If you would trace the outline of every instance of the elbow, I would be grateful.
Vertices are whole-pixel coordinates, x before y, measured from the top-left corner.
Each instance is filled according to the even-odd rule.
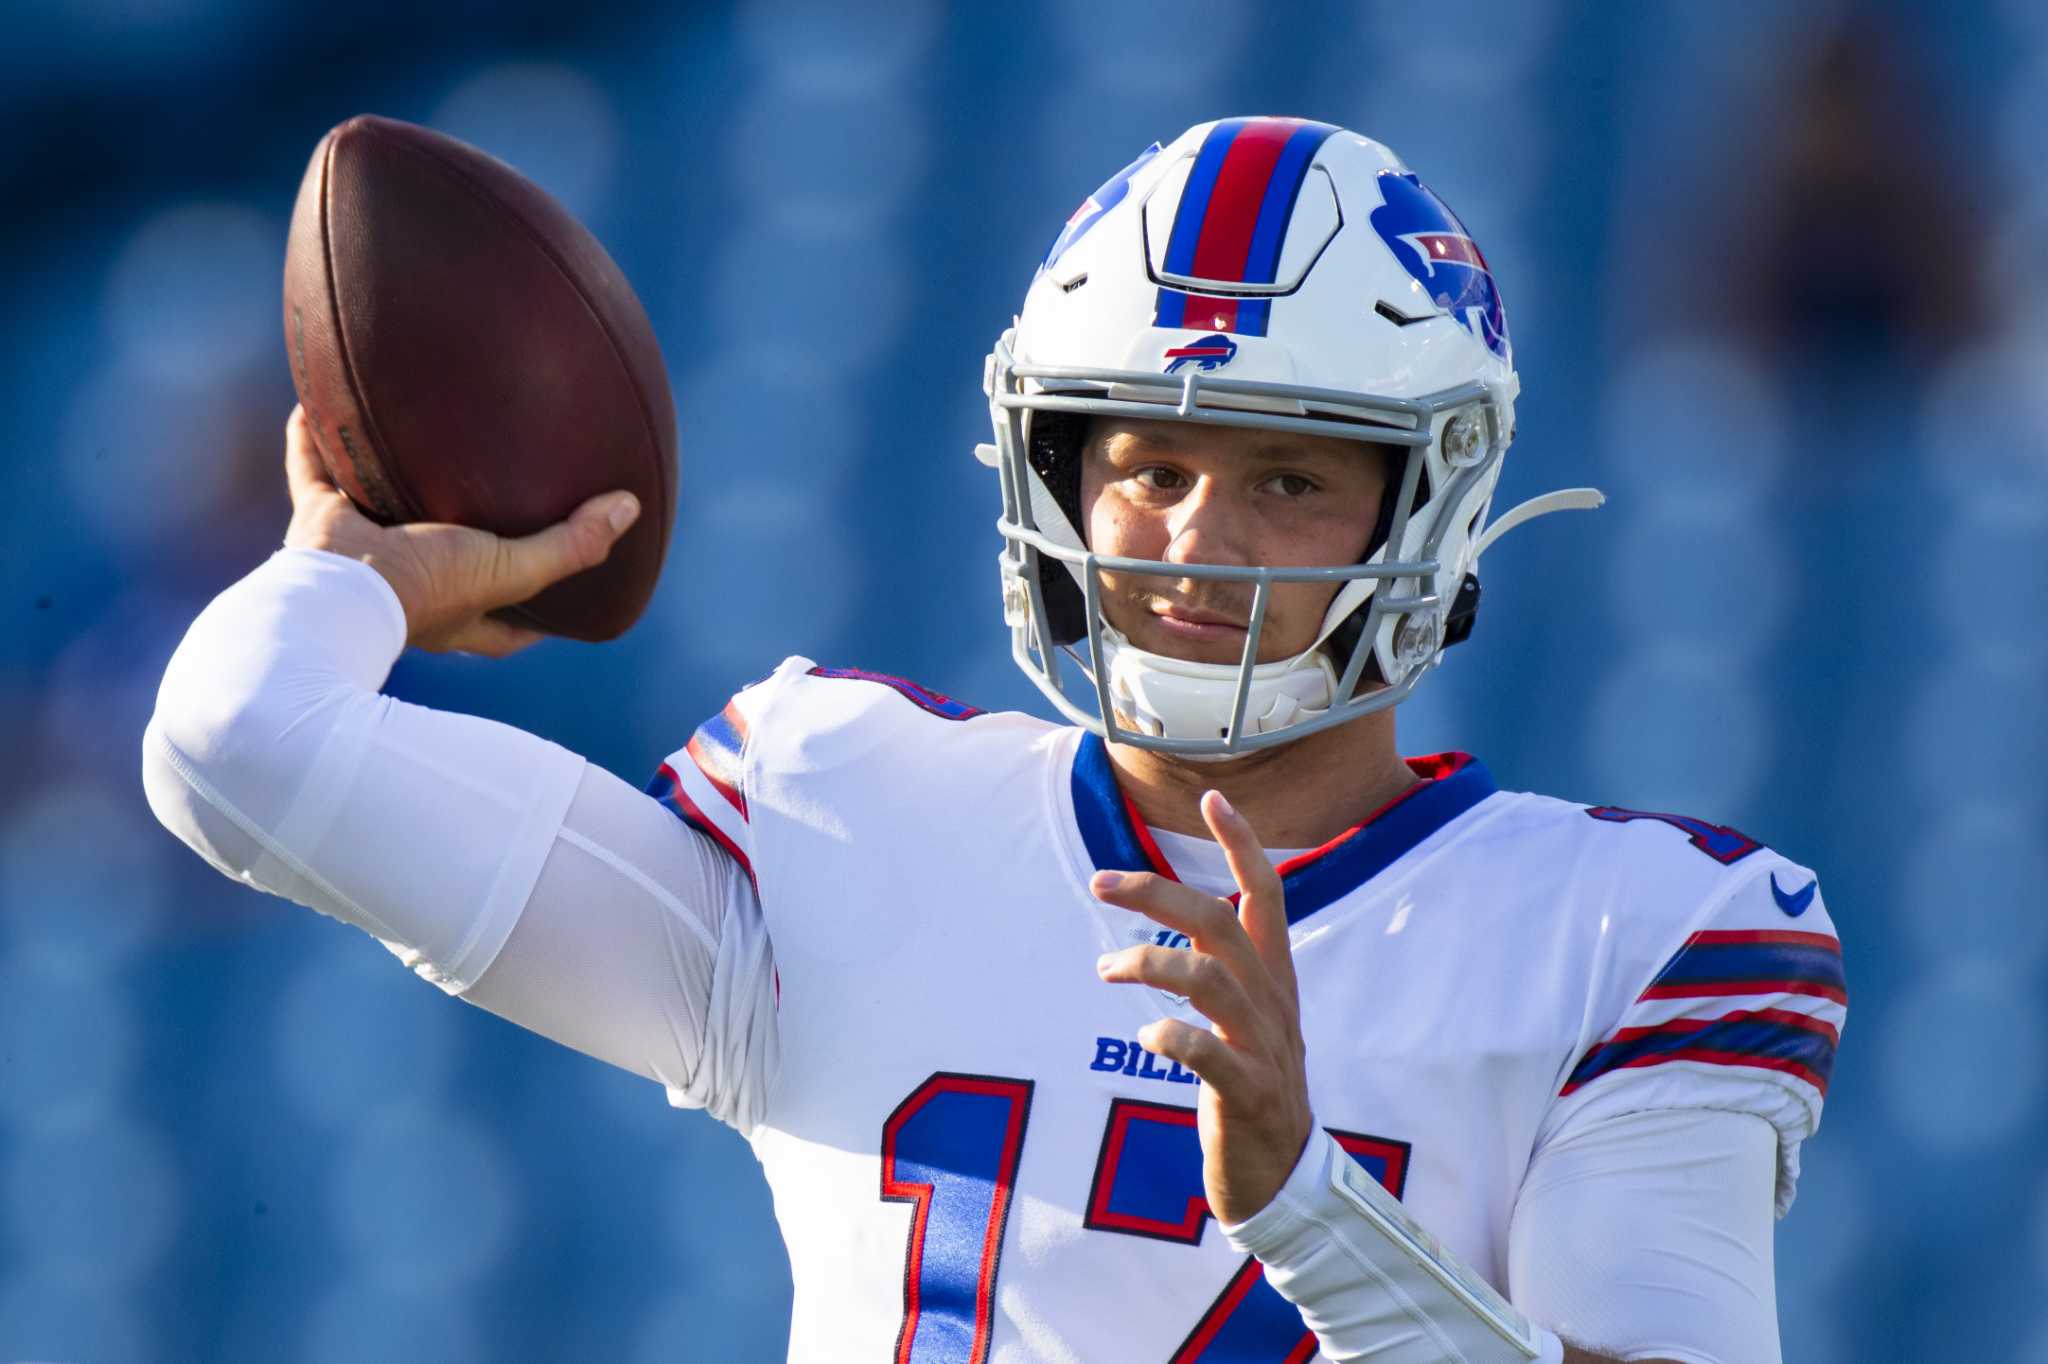
[[[259,691],[228,684],[229,670],[208,666],[208,660],[192,648],[190,636],[171,661],[159,689],[156,705],[144,733],[144,778],[155,808],[155,791],[168,777],[196,786],[232,784],[236,773],[260,760],[264,746],[255,736],[262,727],[259,717]]]
[[[165,828],[204,855],[199,837],[205,801],[190,776],[190,767],[169,734],[160,711],[150,719],[143,733],[141,775],[145,798],[152,813]]]
[[[231,823],[213,787],[202,778],[171,737],[160,711],[146,726],[142,741],[142,784],[149,809],[163,827],[224,875],[239,879],[252,870],[247,856],[236,856],[238,846],[246,852],[248,846],[226,835]]]
[[[246,799],[245,786],[262,777],[238,757],[250,748],[238,738],[238,715],[210,713],[168,704],[160,694],[158,707],[142,732],[141,775],[146,804],[161,825],[223,874],[240,879],[252,871],[255,847],[236,832],[238,803]]]
[[[302,559],[275,559],[220,595],[195,620],[169,661],[142,741],[141,772],[146,799],[159,822],[219,869],[251,883],[281,822],[293,811],[340,728],[352,721],[371,722],[379,701],[367,663],[351,672],[346,655],[372,656],[371,626],[351,618],[340,588],[321,596],[313,569]]]
[[[290,760],[285,737],[293,725],[259,685],[237,680],[238,671],[209,658],[188,639],[167,669],[153,713],[142,735],[141,774],[146,801],[159,823],[223,873],[239,877],[250,871],[255,849],[245,837],[246,812],[266,807],[280,780],[279,764]]]

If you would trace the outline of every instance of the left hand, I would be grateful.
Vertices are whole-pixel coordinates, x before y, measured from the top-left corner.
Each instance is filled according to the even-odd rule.
[[[1179,1063],[1202,1078],[1197,1115],[1208,1207],[1224,1223],[1240,1223],[1272,1201],[1296,1163],[1312,1131],[1298,993],[1280,879],[1247,821],[1214,790],[1200,802],[1204,820],[1221,845],[1241,893],[1239,905],[1152,873],[1097,872],[1090,886],[1102,901],[1136,911],[1190,936],[1191,949],[1139,946],[1103,955],[1097,969],[1105,982],[1146,984],[1186,999],[1210,1022],[1207,1030],[1175,1018],[1155,1021],[1139,1031],[1138,1042],[1148,1050]]]

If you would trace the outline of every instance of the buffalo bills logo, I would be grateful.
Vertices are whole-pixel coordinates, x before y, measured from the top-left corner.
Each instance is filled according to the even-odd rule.
[[[1041,270],[1049,268],[1104,215],[1127,196],[1132,177],[1162,151],[1156,142],[1096,190],[1075,210],[1048,251],[1041,265]]]
[[[1239,347],[1230,337],[1220,334],[1213,334],[1191,342],[1167,349],[1163,354],[1167,362],[1164,372],[1170,375],[1191,364],[1203,371],[1215,370],[1233,360]]]
[[[1385,203],[1370,214],[1371,223],[1402,266],[1422,287],[1435,304],[1480,338],[1497,357],[1508,358],[1509,340],[1502,301],[1483,254],[1455,214],[1411,173],[1381,171],[1377,180]]]

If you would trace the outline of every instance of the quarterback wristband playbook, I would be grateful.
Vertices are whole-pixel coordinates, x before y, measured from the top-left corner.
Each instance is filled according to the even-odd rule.
[[[1244,1222],[1222,1228],[1232,1246],[1261,1260],[1269,1283],[1296,1306],[1317,1337],[1323,1354],[1334,1360],[1370,1359],[1375,1364],[1562,1364],[1563,1348],[1558,1336],[1531,1323],[1500,1294],[1431,1236],[1323,1130],[1317,1127],[1293,1173],[1272,1202]]]

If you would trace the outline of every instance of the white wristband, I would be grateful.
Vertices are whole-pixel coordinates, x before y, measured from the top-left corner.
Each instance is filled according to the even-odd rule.
[[[1269,1283],[1299,1309],[1331,1360],[1369,1359],[1384,1364],[1562,1364],[1563,1345],[1553,1333],[1533,1325],[1497,1291],[1438,1242],[1324,1131],[1316,1129],[1289,1179],[1272,1201],[1244,1222],[1222,1228],[1232,1247],[1260,1258]]]

